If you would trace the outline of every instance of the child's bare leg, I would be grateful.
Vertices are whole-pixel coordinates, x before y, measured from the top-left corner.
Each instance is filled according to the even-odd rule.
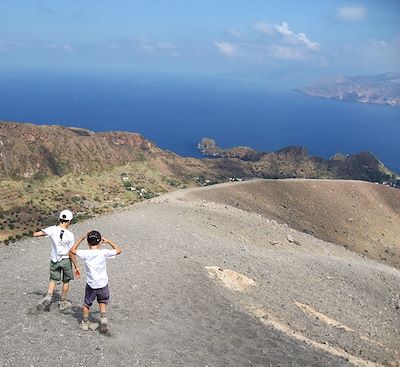
[[[48,287],[47,294],[51,294],[51,295],[53,294],[56,287],[56,282],[52,280],[50,280],[49,283]]]
[[[99,303],[99,307],[101,315],[104,315],[102,314],[106,315],[106,311],[107,305],[106,303]]]
[[[67,293],[69,288],[69,281],[68,283],[64,283],[62,284],[61,301],[65,300],[66,298]]]
[[[89,315],[90,311],[89,307],[88,307],[85,305],[83,305],[82,313],[83,317],[83,320],[86,321],[89,319]]]

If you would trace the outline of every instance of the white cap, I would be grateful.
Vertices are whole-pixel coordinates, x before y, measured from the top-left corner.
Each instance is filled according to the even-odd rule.
[[[65,220],[69,221],[73,219],[73,213],[69,210],[65,210],[61,211],[61,212],[59,216],[59,219]]]

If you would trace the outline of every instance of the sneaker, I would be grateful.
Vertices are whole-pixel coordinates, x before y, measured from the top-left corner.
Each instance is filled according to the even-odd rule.
[[[82,331],[88,331],[89,329],[89,322],[88,320],[84,321],[86,320],[82,320],[81,325],[80,327]]]
[[[70,301],[66,300],[63,300],[59,302],[58,307],[59,311],[64,311],[71,307],[72,303]]]
[[[108,328],[108,322],[107,317],[102,317],[100,323],[100,332],[103,333],[108,333],[109,329]]]
[[[43,311],[49,308],[50,304],[51,304],[52,296],[51,294],[48,294],[37,304],[36,309],[40,311]]]
[[[99,327],[99,323],[95,322],[96,323],[90,323],[89,321],[89,329],[92,331],[94,331],[98,329]]]

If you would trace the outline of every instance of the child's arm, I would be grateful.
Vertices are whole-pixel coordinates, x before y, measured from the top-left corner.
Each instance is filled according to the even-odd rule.
[[[77,278],[79,278],[81,274],[80,271],[76,258],[76,255],[70,252],[69,255],[69,257],[73,265],[74,269],[74,273]]]
[[[32,234],[33,237],[46,236],[48,235],[42,230],[35,232]]]
[[[74,274],[75,272],[76,277],[79,278],[81,274],[77,262],[76,257],[76,253],[77,249],[80,244],[87,236],[87,234],[86,234],[80,238],[73,246],[70,250],[69,252],[69,256],[73,265],[75,269]]]
[[[87,237],[87,233],[79,239],[72,247],[70,250],[69,254],[71,259],[71,261],[73,261],[71,255],[73,256],[77,254],[76,253],[77,249],[83,240]]]
[[[122,252],[121,248],[112,241],[103,237],[101,242],[110,244],[111,247],[116,250],[116,255],[122,254],[120,253]]]

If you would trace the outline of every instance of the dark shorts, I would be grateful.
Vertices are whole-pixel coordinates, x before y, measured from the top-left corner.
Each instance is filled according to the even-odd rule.
[[[92,289],[87,283],[86,285],[85,292],[84,305],[88,307],[89,309],[92,305],[94,300],[97,298],[97,302],[100,303],[108,304],[110,298],[108,285],[102,288],[96,289]]]
[[[60,282],[62,278],[62,283],[68,283],[69,281],[74,279],[71,261],[68,257],[68,259],[63,259],[60,261],[56,262],[50,261],[50,280],[52,280],[56,282]]]

